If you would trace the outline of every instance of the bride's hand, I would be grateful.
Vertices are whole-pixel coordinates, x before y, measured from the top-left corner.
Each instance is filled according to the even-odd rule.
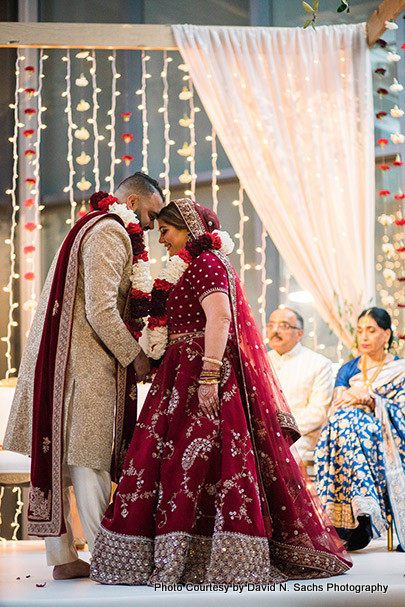
[[[215,384],[200,384],[198,391],[199,404],[203,412],[206,416],[212,420],[218,417],[220,408],[218,392],[218,384],[214,383]]]

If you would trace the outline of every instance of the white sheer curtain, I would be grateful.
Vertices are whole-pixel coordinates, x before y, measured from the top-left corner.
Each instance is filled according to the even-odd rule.
[[[173,25],[176,41],[205,109],[242,184],[281,255],[301,286],[311,292],[320,315],[349,348],[353,345],[349,324],[355,325],[356,315],[374,298],[374,163],[373,112],[370,61],[363,24],[317,27],[316,32],[299,28],[217,27]]]

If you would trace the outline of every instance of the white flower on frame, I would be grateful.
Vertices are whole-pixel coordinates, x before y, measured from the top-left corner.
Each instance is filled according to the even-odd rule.
[[[388,61],[393,62],[397,62],[401,60],[401,56],[398,54],[394,52],[389,51],[387,54],[387,57]]]
[[[394,80],[393,84],[389,87],[392,92],[401,92],[403,89],[404,88],[402,84],[401,85],[395,77]]]
[[[390,135],[390,136],[392,143],[397,144],[401,144],[405,142],[405,135],[402,134],[397,132]]]
[[[398,25],[393,21],[390,21],[386,20],[384,26],[385,24],[385,28],[389,30],[394,30],[398,29]]]
[[[383,214],[378,217],[378,221],[379,221],[381,225],[386,226],[390,225],[394,222],[394,218],[392,216],[384,214]]]
[[[395,118],[399,118],[403,116],[404,112],[402,109],[400,109],[396,104],[390,111],[391,116]]]
[[[383,270],[383,274],[384,278],[388,281],[391,281],[395,280],[396,276],[395,272],[391,269],[386,268]]]

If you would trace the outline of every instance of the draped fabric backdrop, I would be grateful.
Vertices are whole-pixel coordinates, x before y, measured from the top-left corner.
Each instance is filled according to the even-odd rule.
[[[374,298],[374,161],[373,114],[370,58],[366,42],[364,24],[317,27],[316,32],[299,28],[217,27],[173,25],[176,41],[205,109],[242,184],[281,255],[301,286],[313,294],[316,309],[347,347],[353,347],[350,325],[355,326],[357,314]]]

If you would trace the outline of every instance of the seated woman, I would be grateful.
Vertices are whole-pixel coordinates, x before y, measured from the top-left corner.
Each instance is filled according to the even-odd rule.
[[[239,280],[225,253],[231,252],[233,245],[228,234],[219,231],[219,222],[215,213],[187,199],[170,202],[158,218],[160,241],[167,249],[170,259],[162,274],[154,283],[150,323],[150,355],[157,359],[164,355],[137,422],[114,501],[107,511],[96,538],[91,567],[91,578],[104,584],[203,583],[271,583],[293,578],[316,578],[342,574],[350,568],[351,562],[331,524],[326,519],[319,499],[309,492],[289,448],[298,437],[296,426],[271,369],[263,342]]]
[[[349,551],[364,548],[374,536],[379,536],[388,526],[387,514],[392,514],[401,548],[405,548],[405,359],[399,359],[388,352],[393,338],[390,316],[384,309],[373,307],[362,312],[358,319],[357,332],[358,349],[361,355],[342,366],[336,378],[334,396],[328,422],[322,430],[315,451],[315,469],[317,490],[329,516],[339,535],[346,542]]]

